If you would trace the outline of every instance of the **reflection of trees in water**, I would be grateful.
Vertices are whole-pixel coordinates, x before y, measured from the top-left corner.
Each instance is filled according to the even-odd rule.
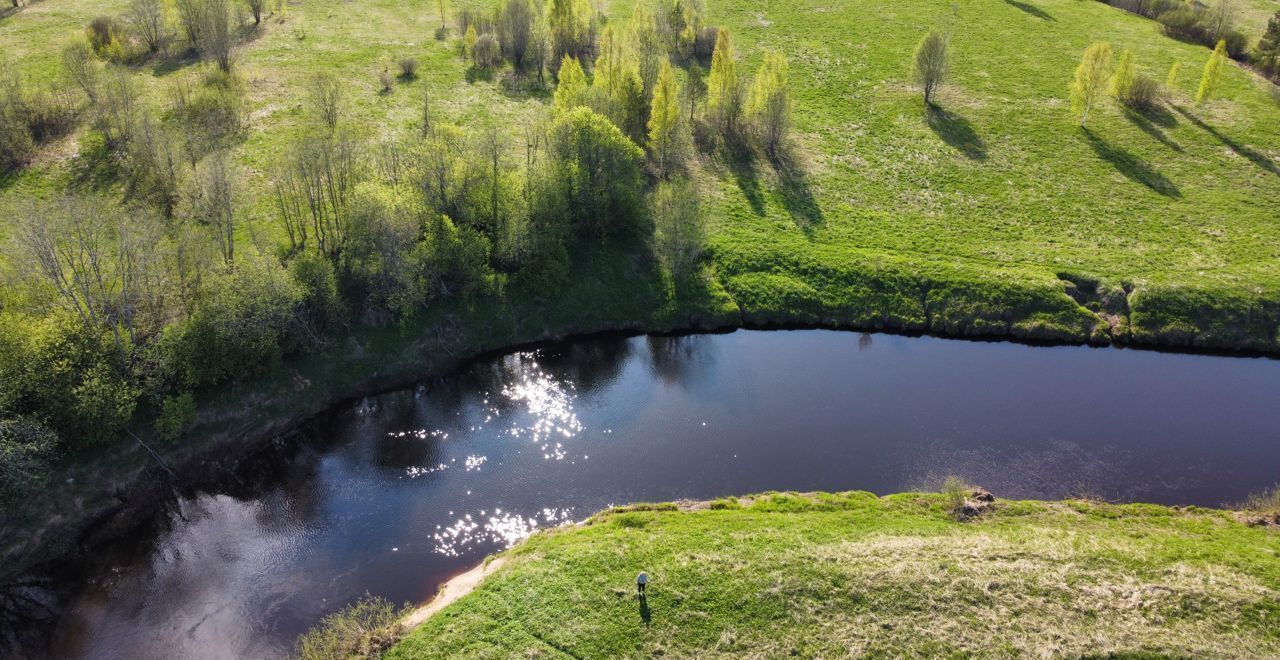
[[[579,393],[587,393],[607,385],[618,377],[633,351],[632,339],[620,336],[604,336],[552,345],[539,351],[539,363],[546,372],[557,379],[572,382]]]
[[[858,348],[860,351],[868,349],[872,347],[874,343],[874,339],[871,333],[864,332],[859,335],[858,342]]]
[[[0,586],[0,657],[21,657],[23,652],[43,648],[67,596],[65,589],[59,589],[52,579],[27,575]],[[40,657],[34,653],[30,657]]]
[[[706,349],[708,345],[705,336],[697,335],[683,336],[650,336],[646,338],[650,355],[650,365],[652,372],[668,385],[675,384],[687,387],[696,376],[706,371],[711,365],[714,359],[712,351]]]

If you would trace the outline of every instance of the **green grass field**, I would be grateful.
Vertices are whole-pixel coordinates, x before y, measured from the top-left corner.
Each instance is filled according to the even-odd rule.
[[[845,2],[717,0],[709,3],[709,22],[731,28],[748,71],[768,48],[782,50],[791,58],[796,126],[793,165],[778,170],[764,161],[703,156],[694,173],[706,194],[714,274],[750,321],[818,322],[1077,340],[1099,338],[1275,351],[1280,325],[1280,91],[1236,64],[1228,65],[1219,99],[1198,110],[1190,100],[1208,50],[1164,37],[1154,22],[1097,3],[1078,0]],[[500,74],[492,80],[469,80],[455,34],[436,39],[440,18],[433,2],[307,0],[265,20],[238,52],[238,68],[250,91],[250,127],[236,154],[246,180],[248,214],[238,239],[270,250],[281,240],[268,194],[270,170],[309,120],[304,99],[314,73],[333,69],[348,86],[352,121],[374,137],[413,131],[426,89],[443,117],[470,127],[493,121],[510,130],[512,159],[523,153],[524,130],[547,102],[547,91],[532,92]],[[1082,51],[1094,39],[1135,50],[1140,69],[1162,80],[1173,61],[1184,68],[1168,106],[1145,116],[1111,107],[1094,115],[1087,131],[1078,130],[1067,101],[1067,83]],[[97,14],[120,12],[123,0],[42,0],[0,20],[0,51],[35,80],[58,75],[58,49]],[[75,135],[45,149],[35,166],[0,183],[0,199],[48,195],[81,185]],[[920,36],[934,26],[952,34],[952,75],[941,93],[941,112],[926,112],[910,78],[909,56]],[[159,107],[173,78],[198,75],[199,67],[172,61],[137,69]],[[408,54],[421,59],[420,77],[385,95],[377,93],[377,74]],[[1275,0],[1257,0],[1247,5],[1243,26],[1251,30]],[[632,2],[616,0],[604,4],[613,22],[626,21]]]
[[[730,509],[687,511],[638,510],[603,513],[585,525],[542,532],[504,554],[507,561],[476,590],[429,619],[389,653],[390,658],[467,657],[965,657],[1274,657],[1280,650],[1280,539],[1274,530],[1246,527],[1226,512],[1078,502],[998,502],[992,511],[968,522],[954,522],[944,510],[942,495],[849,493],[836,495],[777,495],[717,503]],[[634,578],[643,569],[652,577],[645,604],[634,597]]]

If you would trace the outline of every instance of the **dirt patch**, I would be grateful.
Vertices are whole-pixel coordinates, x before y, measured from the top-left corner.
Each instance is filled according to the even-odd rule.
[[[1257,514],[1259,513],[1246,513],[1240,514],[1240,520],[1245,524],[1250,526],[1280,529],[1280,512]]]
[[[954,511],[957,520],[964,521],[979,517],[994,508],[996,500],[991,493],[981,488],[973,488],[968,494],[963,504]]]

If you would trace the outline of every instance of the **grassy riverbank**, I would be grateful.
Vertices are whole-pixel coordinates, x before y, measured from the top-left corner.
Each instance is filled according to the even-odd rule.
[[[599,514],[585,525],[542,532],[504,554],[505,563],[474,591],[428,620],[388,653],[391,658],[456,657],[842,657],[848,655],[1143,655],[1261,657],[1280,655],[1280,536],[1275,529],[1244,526],[1232,512],[1084,502],[999,502],[977,518],[957,523],[947,510],[945,495],[909,494],[882,497],[856,492],[832,495],[772,495],[721,501],[699,510],[639,506]],[[644,604],[633,597],[635,574],[643,568],[653,579]]]
[[[678,287],[645,249],[576,255],[573,274],[552,300],[526,300],[507,292],[465,302],[447,301],[380,329],[359,324],[258,378],[203,387],[192,394],[200,413],[178,439],[155,438],[150,410],[140,410],[130,428],[154,446],[179,476],[174,481],[127,435],[68,457],[33,494],[0,515],[0,574],[7,578],[127,527],[152,510],[169,483],[196,484],[338,401],[412,383],[478,353],[578,333],[778,324],[900,329],[944,334],[1278,351],[1280,334],[1280,138],[1275,86],[1231,64],[1218,98],[1199,110],[1189,102],[1206,49],[1166,38],[1151,21],[1093,2],[1067,0],[953,2],[914,0],[880,4],[711,0],[707,17],[735,34],[745,75],[773,48],[790,56],[795,103],[795,150],[786,167],[718,149],[696,154],[688,172],[702,194],[708,234],[701,273]],[[414,135],[424,94],[431,94],[438,120],[471,127],[490,121],[508,129],[509,160],[525,158],[525,125],[548,110],[550,91],[514,83],[507,68],[478,78],[460,56],[457,29],[435,36],[440,20],[434,2],[306,0],[252,29],[236,51],[236,69],[245,89],[245,129],[228,148],[242,192],[236,249],[273,254],[284,242],[269,184],[281,157],[313,121],[306,99],[316,73],[327,70],[348,84],[351,120],[378,139]],[[1174,61],[1184,66],[1168,106],[1148,117],[1116,108],[1100,109],[1080,132],[1066,105],[1066,85],[1085,45],[1099,38],[1136,51],[1140,70],[1160,78]],[[0,15],[0,48],[25,80],[44,81],[59,77],[60,52],[96,15],[123,13],[127,0],[43,0]],[[88,123],[42,150],[25,170],[0,178],[0,204],[74,193],[124,199],[126,183],[98,169]],[[925,112],[910,78],[910,53],[922,33],[938,26],[952,29],[955,60],[937,112]],[[128,68],[145,104],[162,117],[179,82],[199,85],[207,67],[179,53]],[[421,60],[421,75],[379,92],[378,74],[408,55]],[[625,26],[635,2],[601,2],[613,25]],[[492,6],[477,0],[449,3],[451,12]],[[0,217],[0,240],[10,237],[9,219]]]

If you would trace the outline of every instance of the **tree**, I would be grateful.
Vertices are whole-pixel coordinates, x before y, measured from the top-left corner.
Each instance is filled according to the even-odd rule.
[[[1267,30],[1256,47],[1256,57],[1259,67],[1274,78],[1280,78],[1280,10],[1269,21]]]
[[[1207,11],[1203,23],[1209,37],[1216,41],[1226,40],[1232,31],[1237,20],[1239,10],[1235,0],[1216,0]]]
[[[1077,68],[1070,88],[1073,111],[1080,115],[1080,127],[1084,127],[1089,113],[1102,99],[1105,93],[1110,74],[1112,54],[1111,44],[1104,42],[1096,42],[1087,48]]]
[[[596,60],[592,88],[594,95],[594,108],[609,118],[629,136],[639,143],[643,143],[646,118],[643,85],[635,57],[625,38],[614,30],[612,26],[606,26],[599,41],[600,53]]]
[[[64,75],[85,93],[90,102],[97,102],[100,75],[98,65],[89,45],[81,40],[76,40],[66,46],[62,53],[62,62]]]
[[[213,60],[220,70],[225,73],[230,73],[235,38],[232,12],[229,0],[198,0],[203,5],[196,14],[199,23],[195,32],[197,48],[203,57]]]
[[[679,161],[680,133],[682,118],[680,103],[680,88],[671,65],[669,61],[664,61],[659,71],[654,89],[648,125],[649,148],[660,176],[665,179],[669,171]]]
[[[203,15],[207,8],[205,0],[175,0],[175,5],[179,19],[190,48],[198,50],[200,41],[200,32],[205,22]]]
[[[934,94],[946,76],[949,63],[949,50],[948,37],[936,30],[931,30],[921,41],[916,48],[914,56],[916,78],[922,89],[925,103],[932,106]]]
[[[1135,66],[1133,54],[1129,48],[1122,51],[1111,79],[1111,93],[1114,98],[1122,102],[1129,98],[1135,79]]]
[[[558,114],[551,127],[548,146],[553,177],[567,206],[569,226],[576,230],[580,239],[592,238],[602,241],[611,238],[640,235],[642,216],[639,192],[642,188],[641,164],[644,153],[608,119],[588,109],[582,107]]]
[[[534,22],[534,11],[529,0],[505,0],[499,7],[496,19],[498,38],[504,54],[511,62],[515,71],[519,74],[523,69],[531,46]]]
[[[474,24],[470,24],[467,28],[464,34],[463,45],[463,49],[462,53],[464,58],[469,56],[474,57],[474,52],[475,46],[478,41],[478,34]]]
[[[696,63],[691,63],[687,70],[687,83],[685,87],[686,98],[689,109],[689,123],[693,124],[698,103],[706,97],[708,90],[705,70]]]
[[[636,3],[629,26],[629,38],[640,78],[643,84],[645,102],[651,101],[653,92],[662,64],[667,58],[662,41],[655,27],[655,19],[644,3]]]
[[[586,75],[577,59],[569,55],[564,55],[559,70],[559,82],[554,93],[554,105],[557,111],[567,111],[585,104],[585,97],[588,90]]]
[[[98,101],[94,107],[94,125],[103,137],[105,144],[111,149],[122,151],[127,147],[133,132],[140,103],[138,87],[132,75],[122,67],[111,65],[99,90]]]
[[[676,278],[683,278],[692,273],[704,249],[706,238],[705,222],[699,207],[697,190],[689,180],[660,182],[653,193],[651,205],[655,226],[655,239],[658,255]]]
[[[261,20],[266,4],[266,0],[245,0],[255,25],[261,24]]]
[[[723,28],[718,33],[708,80],[708,105],[714,120],[726,133],[736,128],[742,105],[742,94],[741,85],[736,69],[735,54],[729,31]]]
[[[777,157],[789,130],[792,104],[790,96],[788,78],[788,61],[782,53],[774,51],[766,54],[751,88],[747,106],[749,115],[754,119],[760,131],[765,150],[772,157]]]
[[[234,264],[235,248],[234,238],[236,217],[234,180],[225,151],[218,151],[205,158],[196,169],[189,205],[191,216],[209,229],[215,240],[225,263],[229,265]]]
[[[1181,66],[1180,61],[1175,61],[1171,66],[1167,75],[1166,84],[1167,93],[1172,94],[1176,88]]]
[[[126,20],[134,32],[151,53],[159,52],[165,46],[167,39],[167,28],[165,18],[165,8],[162,0],[131,0],[125,14]]]
[[[593,46],[594,34],[594,11],[587,0],[549,0],[546,6],[546,21],[550,32],[553,61],[561,61],[564,55],[570,55],[582,59],[590,55]]]
[[[317,116],[328,129],[330,133],[334,132],[343,113],[345,100],[343,86],[333,73],[326,71],[316,74],[310,89],[310,99],[313,109]]]
[[[1217,45],[1206,62],[1200,83],[1195,96],[1196,105],[1202,105],[1215,93],[1220,81],[1223,64],[1226,57],[1226,41],[1219,41]]]

